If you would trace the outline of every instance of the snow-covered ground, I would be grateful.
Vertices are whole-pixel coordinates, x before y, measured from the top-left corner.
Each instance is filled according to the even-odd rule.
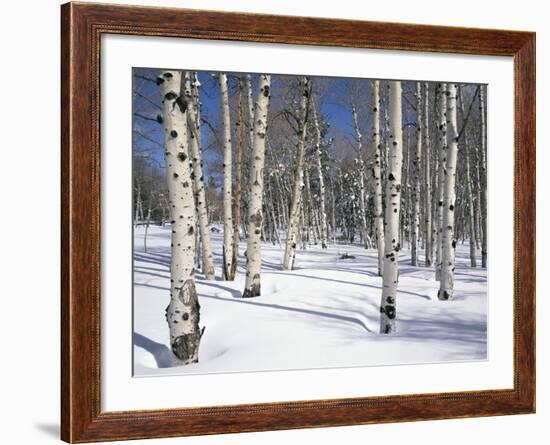
[[[262,245],[262,297],[241,299],[244,282],[244,241],[241,245],[238,272],[235,282],[220,281],[220,274],[222,234],[212,233],[215,256],[217,281],[207,281],[197,274],[197,286],[201,307],[201,325],[207,327],[201,342],[199,363],[178,367],[169,348],[168,328],[164,314],[169,298],[170,227],[153,226],[149,228],[146,254],[143,247],[144,228],[134,229],[134,372],[135,376],[338,367],[385,365],[456,361],[485,360],[487,353],[487,319],[486,270],[469,268],[469,246],[458,243],[455,277],[455,296],[453,301],[441,302],[437,299],[438,284],[435,280],[433,268],[410,267],[409,250],[403,248],[399,257],[400,282],[397,297],[397,335],[379,335],[379,310],[382,280],[376,275],[377,255],[375,250],[366,250],[357,245],[336,245],[324,250],[316,246],[297,251],[296,269],[290,272],[281,269],[284,246]],[[356,257],[352,259],[339,259],[344,252]]]

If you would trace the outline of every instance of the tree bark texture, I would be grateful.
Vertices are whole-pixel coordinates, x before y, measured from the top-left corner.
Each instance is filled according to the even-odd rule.
[[[302,194],[304,186],[304,175],[305,145],[307,133],[307,125],[309,98],[311,92],[310,81],[304,77],[300,82],[301,97],[300,104],[300,126],[298,135],[298,139],[291,204],[291,208],[283,261],[283,270],[293,270],[299,233]]]
[[[223,198],[224,220],[223,245],[223,254],[222,279],[231,281],[234,279],[232,263],[233,257],[233,223],[232,216],[233,212],[232,205],[232,148],[229,101],[227,78],[226,73],[220,73],[219,77],[221,104],[223,120],[223,142],[224,146],[223,155],[223,167],[224,171],[223,182]]]
[[[187,115],[187,119],[189,131],[189,141],[191,157],[191,161],[193,168],[192,176],[194,181],[194,190],[202,251],[202,269],[206,279],[211,280],[215,280],[215,272],[209,226],[204,179],[202,169],[202,159],[200,143],[200,130],[199,121],[197,120],[198,114],[196,103],[196,99],[193,94],[193,88],[199,89],[197,85],[193,85],[196,81],[189,72],[185,72],[184,93],[184,97],[185,103],[188,109]]]
[[[403,153],[402,120],[402,100],[401,81],[389,81],[390,97],[390,143],[387,166],[385,224],[385,250],[382,295],[380,309],[381,315],[380,332],[386,334],[396,332],[396,308],[398,277],[398,254],[401,248],[398,238],[401,195],[401,184]]]
[[[378,253],[378,275],[383,276],[384,260],[384,220],[382,198],[381,162],[380,116],[381,103],[380,96],[380,84],[379,80],[374,80],[372,84],[373,100],[374,107],[373,110],[373,132],[374,160],[372,166],[372,174],[374,186],[374,201],[375,223],[375,229]]]
[[[248,219],[247,248],[246,254],[247,260],[247,267],[245,288],[243,294],[243,298],[261,296],[260,274],[261,268],[261,230],[263,219],[262,201],[263,191],[263,173],[265,158],[265,146],[267,130],[267,120],[270,96],[270,76],[263,74],[260,78],[260,84],[254,112],[254,131],[253,148],[250,166]]]
[[[440,288],[438,294],[439,300],[450,300],[453,296],[456,240],[455,237],[455,212],[456,190],[456,171],[458,148],[457,111],[457,85],[451,83],[447,85],[447,138],[448,144],[445,171],[444,193],[442,211],[442,247]]]
[[[163,71],[157,79],[162,96],[166,175],[169,197],[172,234],[171,238],[170,295],[170,302],[166,310],[166,318],[169,326],[171,350],[183,364],[197,362],[199,358],[199,347],[202,334],[199,327],[199,306],[194,279],[195,227],[195,208],[188,145],[187,122],[187,110],[185,99],[181,96],[182,76],[180,71]]]

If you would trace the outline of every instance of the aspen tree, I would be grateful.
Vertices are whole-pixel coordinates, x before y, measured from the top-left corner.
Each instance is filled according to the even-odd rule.
[[[426,81],[424,84],[423,119],[423,139],[424,179],[425,186],[424,201],[424,231],[425,249],[425,266],[429,268],[432,264],[432,255],[433,251],[432,244],[432,205],[431,172],[431,153],[429,128],[429,85]]]
[[[487,165],[486,161],[487,153],[486,139],[487,135],[486,124],[486,86],[482,85],[480,87],[480,119],[481,123],[480,140],[480,161],[481,199],[481,209],[482,231],[482,267],[487,268]]]
[[[444,82],[437,85],[438,93],[438,113],[437,117],[438,129],[438,167],[437,190],[437,207],[436,220],[437,234],[436,257],[436,280],[441,280],[442,252],[443,224],[443,205],[446,163],[447,155],[447,120],[446,116],[447,112],[447,86]]]
[[[365,248],[368,248],[368,238],[366,217],[365,194],[364,166],[362,136],[359,125],[356,107],[352,100],[352,118],[353,118],[356,141],[357,158],[359,166],[359,201],[360,213],[362,228],[362,239]]]
[[[187,109],[187,119],[189,131],[189,140],[191,159],[193,170],[192,176],[194,181],[194,191],[202,250],[203,272],[207,280],[211,280],[215,279],[215,273],[210,235],[204,180],[202,169],[202,160],[200,142],[200,128],[197,119],[196,100],[193,96],[192,88],[199,88],[195,85],[192,85],[190,72],[185,72],[184,79],[184,98]],[[192,83],[196,83],[195,78]]]
[[[200,340],[203,332],[199,329],[199,303],[194,280],[195,226],[195,210],[189,158],[187,124],[187,107],[181,94],[181,72],[173,71],[163,71],[157,79],[162,98],[166,173],[171,219],[171,230],[170,303],[166,310],[166,318],[169,326],[171,350],[183,364],[198,362]]]
[[[244,134],[243,102],[242,98],[243,94],[243,82],[241,77],[238,82],[237,105],[237,112],[236,133],[237,140],[236,143],[236,163],[235,186],[235,195],[233,227],[233,252],[231,276],[235,276],[239,251],[240,233],[239,235],[241,221],[242,177],[242,162],[243,156]]]
[[[223,207],[224,211],[223,254],[222,279],[231,281],[235,278],[232,274],[233,247],[232,194],[232,148],[230,118],[229,99],[227,81],[227,77],[225,73],[219,73],[219,77],[221,105],[223,120],[223,141],[224,145],[223,156],[223,167],[224,171],[223,180]]]
[[[401,248],[398,238],[400,214],[402,166],[403,158],[402,113],[402,94],[400,81],[389,81],[390,101],[390,131],[389,138],[391,142],[387,160],[385,225],[385,248],[382,295],[380,309],[381,315],[380,332],[386,334],[396,332],[396,306],[398,278],[398,253]]]
[[[374,103],[373,114],[373,134],[374,156],[374,161],[372,165],[372,175],[374,183],[374,201],[375,223],[375,229],[378,253],[378,275],[382,277],[384,264],[384,220],[382,200],[381,160],[380,120],[380,109],[381,105],[380,94],[380,81],[375,79],[372,83],[373,105]]]
[[[416,81],[416,148],[412,162],[414,175],[413,180],[412,206],[413,212],[412,225],[411,248],[411,265],[416,266],[418,263],[418,245],[420,218],[420,185],[421,167],[422,145],[422,136],[423,132],[422,123],[422,111],[421,88],[421,83]]]
[[[468,207],[469,244],[470,250],[470,267],[476,267],[476,246],[475,241],[476,237],[475,232],[475,211],[473,194],[472,177],[470,163],[470,132],[468,131],[467,124],[464,120],[465,113],[464,106],[464,96],[461,89],[459,89],[460,108],[463,119],[463,123],[464,141],[465,141],[463,150],[465,155],[464,159],[465,161],[465,173],[466,191],[467,195],[466,199]]]
[[[321,136],[320,127],[317,115],[315,104],[312,104],[313,114],[313,118],[315,129],[315,158],[319,183],[320,199],[320,215],[321,219],[320,223],[321,227],[320,229],[321,245],[323,249],[327,248],[327,240],[328,236],[327,219],[325,204],[325,188],[322,162],[321,141]]]
[[[442,211],[442,247],[440,288],[438,294],[439,300],[450,300],[453,296],[456,240],[454,237],[455,233],[455,216],[456,184],[456,171],[458,147],[457,112],[457,85],[452,83],[447,85],[447,138],[448,144],[445,171],[444,191]]]
[[[243,298],[261,296],[260,274],[261,268],[261,230],[263,219],[262,207],[263,185],[263,173],[265,158],[265,147],[267,128],[267,119],[270,96],[270,76],[263,74],[260,78],[259,89],[254,112],[254,130],[253,149],[250,166],[248,215],[247,248],[246,254],[247,260],[247,267],[245,288],[243,294]]]
[[[302,194],[304,186],[304,175],[305,145],[307,134],[307,126],[309,99],[311,91],[310,80],[305,77],[300,80],[300,93],[301,93],[299,122],[297,152],[296,157],[290,214],[283,260],[283,270],[292,270],[294,266],[295,257],[298,240],[300,223]]]

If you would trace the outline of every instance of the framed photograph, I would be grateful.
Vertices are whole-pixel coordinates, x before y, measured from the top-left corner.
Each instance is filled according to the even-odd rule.
[[[524,32],[69,2],[62,6],[62,246],[62,325],[61,438],[70,443],[529,413],[535,412],[535,33]]]

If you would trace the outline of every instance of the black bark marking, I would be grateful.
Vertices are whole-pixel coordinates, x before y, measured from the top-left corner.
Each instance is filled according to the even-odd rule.
[[[263,219],[262,214],[260,210],[259,209],[256,213],[256,214],[250,216],[250,222],[254,224],[255,227],[260,228]]]
[[[171,137],[176,138],[178,135],[177,131],[173,130],[172,129],[170,133]]]
[[[186,112],[188,105],[187,101],[181,96],[177,98],[174,104],[175,105],[177,105],[179,109],[182,114]]]
[[[167,93],[166,94],[164,98],[166,99],[164,100],[172,100],[176,98],[178,96],[173,92],[171,91]]]
[[[183,162],[184,161],[187,159],[187,155],[183,152],[179,152],[177,155],[178,160]]]

